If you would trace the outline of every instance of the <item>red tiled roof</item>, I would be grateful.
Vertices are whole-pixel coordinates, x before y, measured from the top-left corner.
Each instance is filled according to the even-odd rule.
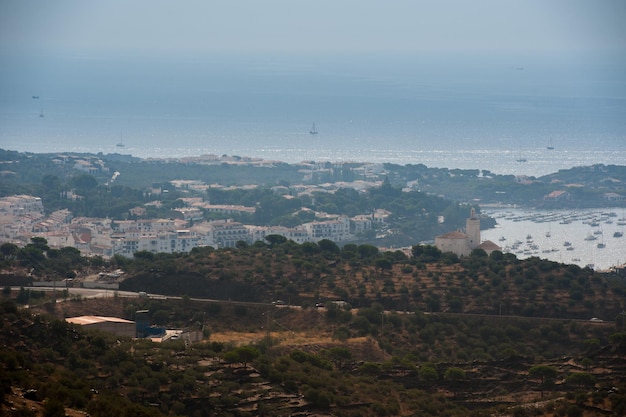
[[[493,242],[489,240],[482,242],[478,247],[485,250],[501,250],[501,247]]]
[[[466,239],[467,237],[468,236],[464,233],[459,231],[452,231],[454,232],[450,232],[443,235],[438,236],[438,238],[453,239]]]

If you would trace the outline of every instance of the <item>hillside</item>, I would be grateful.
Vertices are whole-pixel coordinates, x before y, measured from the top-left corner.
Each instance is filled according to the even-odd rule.
[[[120,288],[162,294],[240,301],[269,302],[280,299],[294,305],[311,306],[319,302],[342,300],[356,308],[369,306],[373,302],[379,302],[386,310],[463,313],[587,319],[594,317],[612,319],[623,310],[623,286],[620,281],[604,278],[590,269],[534,258],[519,260],[513,255],[496,252],[490,257],[482,251],[461,259],[449,253],[442,253],[432,246],[414,246],[411,259],[402,251],[380,253],[370,245],[347,245],[340,249],[330,241],[299,245],[288,242],[275,246],[259,244],[237,250],[194,250],[190,255],[160,255],[149,260],[139,259],[127,262],[127,277]]]
[[[535,259],[521,260],[497,253],[488,256],[479,250],[461,260],[427,246],[414,246],[411,258],[400,252],[381,253],[367,245],[338,248],[329,242],[297,245],[287,241],[225,250],[195,250],[190,254],[139,256],[133,260],[114,259],[109,268],[124,268],[121,288],[183,296],[180,300],[149,298],[68,299],[52,304],[48,298],[31,297],[37,317],[18,309],[10,299],[24,299],[22,292],[2,292],[2,360],[9,365],[2,375],[6,411],[23,416],[22,396],[30,396],[28,405],[40,410],[60,404],[96,416],[114,415],[117,407],[127,407],[136,415],[205,415],[209,416],[296,415],[374,416],[387,415],[517,415],[620,415],[626,406],[626,379],[623,305],[624,279],[597,274],[592,270]],[[147,309],[155,324],[171,328],[199,329],[204,333],[204,341],[187,345],[179,340],[159,344],[92,333],[54,320],[84,314],[119,316],[133,320],[135,311]]]
[[[617,393],[624,392],[626,371],[616,339],[614,323],[579,322],[564,320],[458,316],[444,314],[408,315],[386,313],[387,327],[367,336],[358,336],[357,319],[381,313],[376,306],[354,312],[354,322],[327,309],[296,309],[285,307],[247,307],[186,301],[114,299],[69,301],[45,310],[46,316],[31,318],[2,301],[3,338],[2,358],[7,365],[3,375],[6,415],[17,415],[23,402],[44,415],[55,404],[66,404],[68,416],[84,409],[93,416],[117,415],[120,406],[138,415],[195,415],[222,416],[275,415],[360,416],[399,415],[516,415],[601,415],[622,410],[626,399]],[[187,346],[179,341],[158,344],[127,340],[89,332],[49,319],[46,315],[109,314],[118,311],[131,312],[138,308],[148,308],[157,316],[164,310],[172,323],[191,322],[201,314],[208,329],[206,341]],[[498,358],[489,358],[490,345],[500,341]],[[537,372],[543,369],[550,375],[543,384]],[[271,312],[270,329],[265,328],[267,313]]]

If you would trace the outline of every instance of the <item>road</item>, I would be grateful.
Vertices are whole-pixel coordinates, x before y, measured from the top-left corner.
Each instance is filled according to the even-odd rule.
[[[138,292],[104,289],[95,289],[76,287],[69,287],[65,288],[55,287],[27,287],[32,290],[37,291],[56,292],[60,294],[66,289],[71,296],[79,296],[84,299],[105,298],[119,297],[128,298],[146,298],[158,300],[180,300],[184,298],[180,296],[168,296],[157,294],[148,294],[142,291]],[[256,306],[275,306],[271,303],[236,301],[199,298],[191,298],[190,296],[189,300],[198,302],[236,304]],[[12,290],[19,291],[21,287],[13,287]],[[299,308],[299,306],[292,306],[295,308]],[[57,298],[57,302],[62,301]],[[285,305],[279,307],[289,307]]]
[[[138,292],[125,291],[101,289],[92,289],[73,287],[64,288],[56,287],[29,287],[27,288],[33,291],[37,291],[56,292],[60,294],[64,291],[67,290],[69,294],[83,298],[111,298],[115,296],[133,298],[141,297]],[[13,287],[12,290],[19,291],[22,287]],[[168,297],[172,299],[176,297]]]
[[[72,287],[60,289],[59,287],[32,287],[33,290],[46,291],[56,291],[60,293],[65,290],[68,290],[69,294],[86,299],[97,298],[110,298],[114,297],[135,298],[146,298],[158,300],[180,300],[184,298],[180,296],[168,296],[156,294],[147,294],[144,292],[140,292],[100,289],[74,288]],[[434,312],[436,313],[424,312],[424,314],[457,317],[463,316],[468,317],[498,318],[505,319],[529,319],[551,321],[560,321],[569,320],[579,322],[587,322],[599,325],[615,325],[612,320],[607,321],[599,320],[540,317],[512,316],[466,313]],[[262,306],[280,308],[302,309],[302,306],[294,305],[280,305],[272,303],[252,302],[197,298],[191,298],[190,296],[189,301],[225,304],[232,304],[252,306]],[[404,314],[414,314],[414,312],[404,312],[398,311],[395,313]],[[385,311],[385,315],[393,314],[393,311]],[[352,313],[355,314],[359,309],[351,309]],[[13,287],[12,290],[20,290],[20,287]],[[325,308],[317,308],[318,311],[325,311]],[[63,300],[56,299],[58,302]]]

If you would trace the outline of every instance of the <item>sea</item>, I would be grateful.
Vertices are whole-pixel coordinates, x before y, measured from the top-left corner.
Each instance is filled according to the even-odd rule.
[[[481,240],[490,240],[500,246],[504,252],[515,254],[518,259],[536,257],[561,263],[572,264],[597,270],[608,270],[614,266],[626,264],[626,209],[620,208],[565,210],[534,210],[526,208],[501,207],[496,209],[492,208],[483,208],[483,213],[495,218],[497,223],[495,228],[481,231]]]
[[[422,164],[431,167],[487,170],[495,174],[541,176],[573,167],[597,164],[626,165],[626,57],[563,54],[409,53],[345,54],[235,54],[224,52],[164,56],[114,51],[73,51],[0,51],[0,148],[28,152],[124,153],[143,158],[177,158],[207,154],[240,156],[294,163],[312,161]],[[600,259],[585,259],[586,263],[604,264]],[[309,133],[314,123],[318,134]]]

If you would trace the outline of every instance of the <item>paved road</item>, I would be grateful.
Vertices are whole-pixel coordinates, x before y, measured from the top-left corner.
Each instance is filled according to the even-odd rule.
[[[138,297],[140,296],[138,292],[125,291],[101,289],[94,289],[67,287],[69,288],[53,287],[28,287],[29,290],[37,291],[56,292],[60,294],[66,290],[72,295],[76,295],[85,298],[111,298],[115,296],[124,297]],[[12,290],[20,290],[21,287],[13,287]]]
[[[60,294],[67,289],[70,295],[79,296],[84,299],[121,297],[128,298],[145,298],[163,300],[180,300],[184,297],[178,296],[168,296],[156,294],[149,294],[142,292],[125,291],[108,289],[95,289],[76,287],[61,288],[59,287],[27,287],[35,291],[56,292]],[[192,301],[216,303],[252,305],[261,306],[271,306],[274,304],[268,303],[236,301],[211,299],[197,298],[188,298]],[[12,290],[20,290],[21,287],[13,287]],[[57,296],[57,302],[61,301]],[[299,306],[291,306],[295,308],[299,308]],[[279,307],[289,307],[285,305]]]
[[[99,289],[75,288],[71,287],[61,289],[58,287],[28,287],[35,290],[46,291],[56,291],[60,293],[64,290],[67,289],[70,294],[79,296],[86,299],[91,298],[110,298],[114,297],[137,298],[146,298],[164,300],[179,300],[183,298],[179,296],[167,296],[156,294],[147,294],[144,292],[139,292]],[[439,312],[435,313],[424,312],[424,314],[428,314],[455,317],[479,317],[490,318],[513,319],[529,319],[551,321],[559,321],[570,320],[578,322],[588,322],[600,325],[614,325],[613,321],[594,320],[584,319],[574,319],[539,317],[511,316],[482,314]],[[192,301],[214,303],[256,306],[272,306],[278,308],[287,308],[300,309],[303,307],[296,305],[289,305],[269,303],[224,300],[197,298],[188,298]],[[414,312],[396,312],[400,314],[414,314]],[[357,313],[359,309],[352,309],[353,314]],[[384,314],[388,315],[393,312],[387,310]],[[21,287],[14,287],[13,290],[19,290]],[[325,308],[318,308],[319,311],[325,311]],[[57,302],[63,301],[57,298]]]

